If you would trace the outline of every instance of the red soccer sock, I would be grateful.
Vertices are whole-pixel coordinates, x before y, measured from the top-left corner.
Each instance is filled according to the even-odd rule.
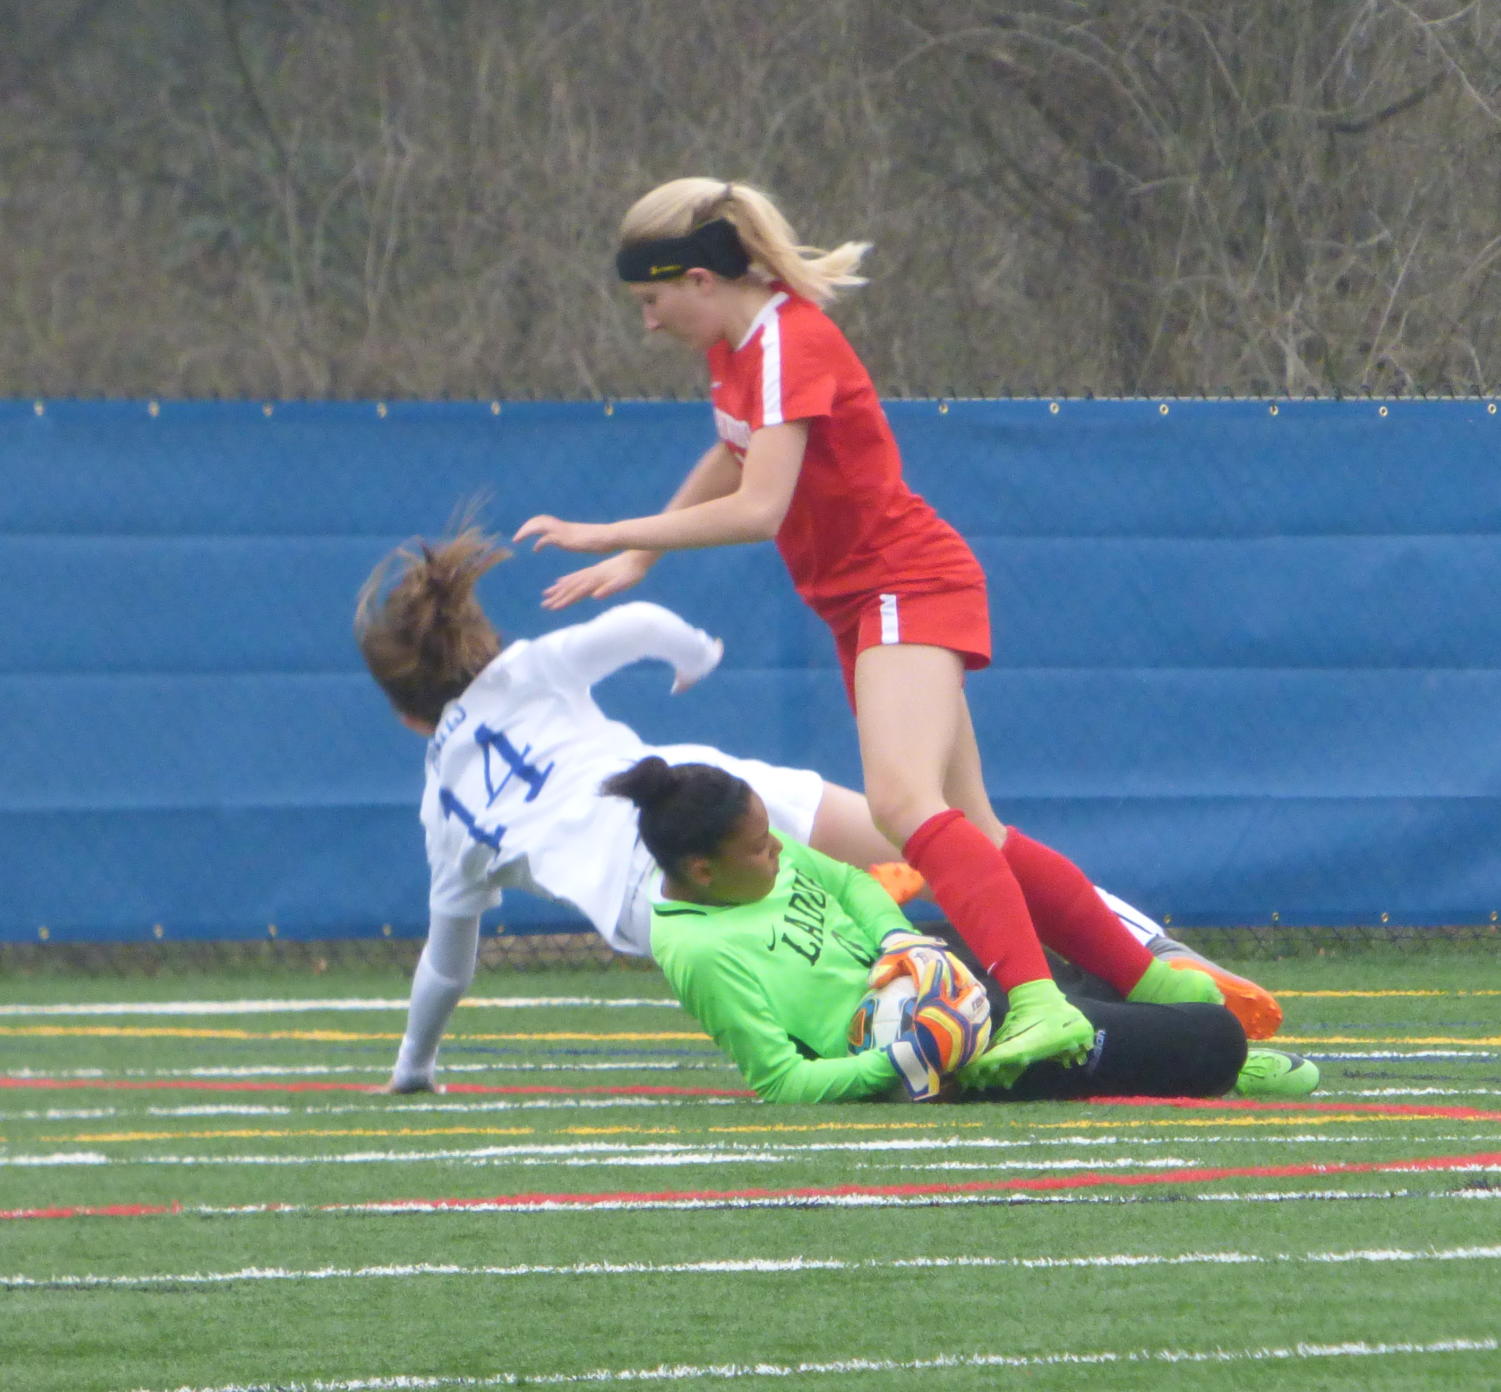
[[[941,910],[987,971],[1008,991],[1025,982],[1052,978],[1043,951],[1030,921],[1025,898],[1005,855],[957,809],[949,809],[926,820],[910,837],[903,848],[904,859],[926,879]]]
[[[1009,826],[1003,851],[1024,896],[1037,935],[1043,943],[1075,965],[1100,978],[1124,996],[1136,984],[1155,958],[1123,925],[1101,899],[1087,876],[1066,857]]]

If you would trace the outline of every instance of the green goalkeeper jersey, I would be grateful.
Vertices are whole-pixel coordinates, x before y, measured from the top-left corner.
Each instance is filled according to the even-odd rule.
[[[768,1101],[802,1103],[856,1099],[886,1093],[898,1076],[882,1050],[849,1055],[847,1025],[866,990],[868,969],[880,954],[881,938],[894,931],[914,931],[906,917],[874,878],[783,836],[781,863],[773,891],[750,905],[712,906],[658,898],[652,907],[651,950],[677,997],[735,1063],[759,1096]]]

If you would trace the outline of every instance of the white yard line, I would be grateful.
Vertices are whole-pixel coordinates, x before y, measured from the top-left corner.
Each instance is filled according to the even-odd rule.
[[[403,1100],[387,1112],[380,1104],[295,1107],[284,1105],[233,1104],[169,1107],[68,1109],[60,1108],[20,1110],[0,1113],[0,1124],[153,1118],[236,1117],[317,1117],[356,1115],[372,1120],[383,1117],[393,1121],[416,1114],[442,1113],[468,1115],[520,1111],[668,1108],[739,1105],[743,1099],[728,1097],[627,1097],[535,1098],[467,1103],[423,1104]]]
[[[97,1068],[52,1069],[14,1068],[0,1076],[21,1080],[96,1080],[104,1082],[120,1079],[238,1079],[356,1075],[382,1080],[390,1074],[390,1062],[364,1065],[265,1065],[209,1066],[184,1069],[131,1069],[109,1070]],[[733,1066],[721,1056],[707,1051],[689,1050],[680,1061],[621,1059],[611,1061],[531,1062],[442,1063],[442,1074],[564,1071],[653,1071],[712,1070],[733,1074]]]
[[[6,1070],[6,1076],[18,1079],[102,1080],[147,1078],[154,1079],[241,1079],[293,1077],[366,1077],[380,1080],[389,1075],[389,1063],[365,1064],[283,1064],[207,1066],[173,1069],[34,1068],[22,1067]],[[442,1075],[553,1071],[732,1071],[730,1063],[714,1053],[685,1050],[681,1061],[646,1060],[545,1062],[443,1062]],[[1486,1060],[1501,1055],[1467,1050],[1453,1050],[1398,1053],[1314,1053],[1304,1049],[1305,1056],[1322,1060],[1371,1059],[1447,1059]]]
[[[406,1011],[409,1003],[406,998],[336,998],[304,999],[260,999],[100,1003],[0,1004],[0,1017],[97,1016],[217,1016],[244,1014],[290,1014],[344,1011]],[[677,1000],[670,998],[605,998],[562,996],[554,997],[470,997],[459,1002],[459,1008],[542,1008],[557,1007],[624,1008],[650,1007],[680,1010]]]
[[[1342,1265],[1501,1260],[1501,1245],[1427,1250],[1379,1249],[1260,1254],[1237,1251],[1190,1252],[1172,1255],[1127,1253],[1066,1257],[1048,1256],[1026,1257],[962,1256],[929,1258],[863,1259],[790,1257],[663,1263],[584,1262],[565,1265],[531,1264],[469,1266],[430,1263],[301,1269],[253,1267],[210,1273],[111,1275],[0,1276],[0,1289],[150,1287],[162,1285],[212,1285],[259,1281],[315,1281],[424,1276],[505,1278],[599,1276],[716,1275],[962,1269],[1083,1269],[1239,1265]]]
[[[436,1392],[450,1388],[494,1388],[520,1386],[610,1385],[618,1383],[717,1381],[833,1374],[945,1371],[968,1368],[1034,1368],[1058,1366],[1149,1364],[1228,1364],[1406,1356],[1425,1357],[1457,1353],[1492,1352],[1501,1346],[1495,1338],[1456,1338],[1430,1342],[1310,1344],[1232,1350],[1171,1348],[1152,1350],[1066,1351],[1042,1354],[945,1354],[913,1360],[855,1358],[828,1362],[729,1364],[666,1364],[641,1369],[598,1369],[577,1373],[522,1374],[502,1372],[480,1377],[440,1377],[406,1376],[246,1384],[223,1384],[210,1387],[181,1386],[160,1392]]]
[[[1336,1097],[1351,1097],[1393,1098],[1438,1096],[1443,1097],[1501,1097],[1501,1089],[1485,1087],[1396,1087],[1353,1089],[1329,1089],[1321,1087],[1318,1091],[1319,1098]]]
[[[588,1203],[536,1202],[521,1206],[509,1201],[417,1202],[372,1201],[321,1206],[278,1202],[243,1205],[177,1205],[170,1208],[171,1215],[222,1218],[335,1214],[344,1215],[520,1214],[676,1210],[750,1210],[790,1208],[890,1208],[894,1207],[1080,1205],[1121,1206],[1163,1201],[1152,1193],[1032,1193],[1020,1190],[983,1193],[784,1195],[745,1198],[621,1199]],[[1284,1202],[1406,1199],[1452,1201],[1501,1199],[1501,1187],[1487,1187],[1461,1190],[1419,1191],[1405,1189],[1285,1190],[1250,1192],[1175,1192],[1169,1201],[1176,1203],[1279,1204]],[[148,1211],[139,1216],[165,1216],[167,1209]]]
[[[606,1096],[496,1098],[469,1094],[438,1095],[422,1100],[416,1096],[384,1103],[374,1101],[292,1104],[240,1102],[152,1105],[146,1101],[152,1093],[131,1094],[137,1105],[122,1104],[95,1107],[0,1110],[0,1124],[23,1122],[58,1122],[143,1117],[159,1118],[296,1116],[307,1117],[350,1115],[400,1117],[417,1114],[471,1114],[543,1110],[579,1110],[743,1106],[751,1099],[738,1097]],[[1318,1100],[1337,1098],[1501,1097],[1501,1089],[1425,1087],[1319,1091]],[[1119,1138],[1113,1136],[1034,1139],[949,1138],[949,1144],[1006,1147],[1064,1144],[1083,1145],[1115,1144]],[[1270,1134],[1265,1139],[1275,1143],[1304,1143],[1316,1140],[1344,1144],[1374,1140],[1376,1136],[1298,1134],[1293,1136]],[[1217,1144],[1218,1136],[1188,1136],[1169,1138],[1131,1138],[1143,1144]],[[924,1146],[937,1142],[896,1140],[882,1144]],[[1383,1132],[1381,1139],[1413,1139]],[[1427,1139],[1479,1139],[1475,1135]],[[54,1072],[43,1076],[62,1077]]]
[[[98,1150],[60,1150],[0,1154],[0,1169],[79,1166],[307,1166],[372,1163],[398,1164],[444,1162],[483,1165],[546,1163],[577,1165],[718,1165],[755,1161],[771,1164],[791,1163],[817,1153],[872,1156],[896,1155],[904,1167],[919,1169],[1082,1169],[1138,1166],[1144,1168],[1202,1163],[1192,1158],[1131,1157],[1132,1148],[1167,1146],[1178,1148],[1220,1144],[1224,1138],[1208,1135],[1017,1138],[930,1136],[795,1142],[709,1141],[691,1138],[669,1141],[520,1142],[498,1145],[429,1149],[278,1154],[239,1152],[212,1154],[171,1153],[114,1155]],[[1370,1144],[1376,1142],[1482,1144],[1495,1138],[1489,1134],[1414,1135],[1386,1132],[1365,1136],[1332,1137],[1315,1133],[1258,1136],[1258,1143],[1289,1145]],[[916,1153],[1032,1151],[1058,1148],[1124,1149],[1126,1158],[1085,1156],[1076,1161],[935,1159],[924,1163],[906,1158]],[[75,1144],[99,1143],[102,1138],[88,1132],[74,1139]]]

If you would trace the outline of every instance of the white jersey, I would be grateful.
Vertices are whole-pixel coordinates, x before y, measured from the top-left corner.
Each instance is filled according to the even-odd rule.
[[[636,808],[626,799],[599,795],[601,781],[653,753],[674,763],[707,761],[743,776],[766,801],[774,826],[806,840],[823,788],[819,774],[741,760],[704,746],[648,747],[630,727],[605,716],[589,692],[595,683],[630,662],[655,657],[673,666],[674,691],[684,689],[714,670],[722,653],[719,642],[659,605],[636,601],[537,639],[514,641],[446,708],[428,748],[422,811],[431,876],[429,905],[432,915],[475,916],[498,904],[504,888],[518,888],[572,904],[616,950],[645,955],[649,940],[649,904],[644,885],[653,867],[637,837]]]

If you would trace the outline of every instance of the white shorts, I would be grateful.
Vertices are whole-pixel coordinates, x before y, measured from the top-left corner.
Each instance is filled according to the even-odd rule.
[[[650,752],[674,764],[698,762],[719,767],[745,780],[764,801],[772,829],[805,843],[809,840],[824,788],[823,776],[814,771],[772,765],[759,760],[738,758],[708,746],[677,745],[653,748]],[[634,846],[625,900],[613,935],[606,935],[615,951],[643,956],[649,955],[652,881],[658,867],[638,838]]]

